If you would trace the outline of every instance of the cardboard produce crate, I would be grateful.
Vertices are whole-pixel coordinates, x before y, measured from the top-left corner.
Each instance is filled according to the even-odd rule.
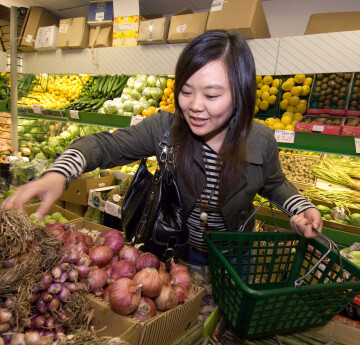
[[[110,175],[108,176],[91,178],[83,179],[77,179],[71,183],[67,189],[63,193],[61,200],[71,202],[77,204],[84,205],[88,205],[88,201],[89,191],[93,189],[104,187],[113,186],[115,179],[114,175]]]
[[[264,11],[262,5],[261,0],[254,0],[240,1],[236,0],[220,1],[214,0],[210,10],[206,27],[206,31],[222,29],[228,30],[239,34],[246,39],[269,38],[271,37]]]
[[[56,43],[56,47],[61,49],[82,48],[87,48],[89,41],[89,27],[86,21],[86,17],[75,17],[77,18],[62,19],[60,20],[58,34]]]
[[[107,194],[116,186],[110,186],[108,187],[104,187],[95,189],[91,189],[89,192],[88,201],[88,205],[97,208],[104,213],[105,209],[106,198]]]
[[[75,229],[80,230],[84,228],[88,230],[95,230],[101,232],[109,228],[105,226],[97,223],[80,218],[80,219],[73,220],[68,223],[69,225],[73,225]]]
[[[140,22],[138,39],[138,43],[143,45],[148,44],[162,44],[167,43],[167,39],[170,25],[170,20],[165,17],[160,18],[142,21]]]
[[[56,204],[51,207],[49,213],[47,214],[51,214],[55,212],[59,212],[63,214],[63,216],[69,220],[70,221],[65,224],[67,224],[72,221],[81,219],[78,215],[63,208]],[[25,205],[25,210],[28,215],[32,214],[33,213],[37,210],[41,203],[34,203],[36,204],[31,204]]]
[[[185,301],[185,303],[165,312],[159,312],[159,314],[149,320],[142,322],[135,318],[120,315],[112,311],[107,303],[100,298],[90,294],[86,295],[90,307],[94,309],[94,318],[93,323],[95,330],[99,330],[98,336],[104,336],[119,337],[131,344],[152,345],[156,344],[166,345],[171,344],[189,329],[197,323],[204,292],[204,289],[200,287],[193,287],[195,292],[194,296]]]

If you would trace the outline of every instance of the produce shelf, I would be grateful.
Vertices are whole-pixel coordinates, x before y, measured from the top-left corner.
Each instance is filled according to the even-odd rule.
[[[0,101],[0,110],[1,112],[9,110],[8,109],[8,104],[9,106],[8,102],[4,101]]]
[[[360,156],[360,154],[357,154],[355,148],[355,142],[354,137],[350,137],[329,135],[314,133],[309,134],[296,132],[295,137],[294,143],[278,143],[279,148],[291,149],[295,149],[309,151],[315,151],[328,153],[343,154],[347,155]]]

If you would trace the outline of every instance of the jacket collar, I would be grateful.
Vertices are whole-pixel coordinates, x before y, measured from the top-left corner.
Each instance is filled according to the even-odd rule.
[[[259,135],[259,131],[257,129],[257,122],[253,121],[249,129],[248,134],[246,140],[246,159],[245,157],[246,162],[254,164],[261,164],[263,163],[263,159],[262,157],[260,144],[258,136]]]

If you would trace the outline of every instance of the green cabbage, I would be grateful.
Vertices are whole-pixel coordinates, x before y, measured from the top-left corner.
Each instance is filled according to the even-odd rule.
[[[147,85],[151,87],[155,87],[157,82],[158,77],[155,75],[149,75],[146,80],[147,81]]]
[[[118,112],[118,108],[116,106],[113,101],[109,100],[107,100],[103,105],[104,110],[106,114],[116,114]]]
[[[128,100],[129,101],[125,101],[123,104],[122,110],[123,108],[124,112],[132,112],[133,110],[133,102]]]
[[[134,89],[140,92],[144,90],[147,85],[146,80],[145,78],[137,78],[134,83]]]
[[[130,77],[127,81],[126,85],[129,87],[133,88],[134,87],[134,83],[136,79],[136,77]]]
[[[166,88],[166,78],[162,77],[158,77],[160,78],[157,78],[156,84],[155,86],[163,90],[164,89]]]

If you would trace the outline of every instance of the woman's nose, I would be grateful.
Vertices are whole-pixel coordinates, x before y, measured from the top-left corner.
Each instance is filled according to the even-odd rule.
[[[202,101],[202,97],[199,95],[194,94],[191,100],[190,105],[190,110],[191,110],[195,112],[199,112],[204,110],[203,102]]]

